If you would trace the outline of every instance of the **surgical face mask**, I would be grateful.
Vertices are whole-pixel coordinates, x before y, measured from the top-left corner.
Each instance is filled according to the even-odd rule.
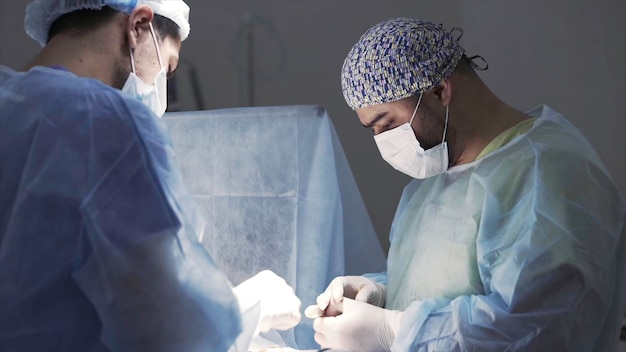
[[[132,97],[137,99],[143,103],[155,113],[158,117],[162,117],[165,112],[167,105],[167,83],[166,70],[163,65],[157,40],[151,22],[150,24],[150,29],[156,48],[158,58],[161,69],[155,79],[155,83],[152,85],[148,85],[136,75],[134,59],[132,50],[130,50],[131,66],[132,70],[121,91]]]
[[[425,151],[420,145],[411,126],[422,98],[421,93],[417,105],[409,122],[390,130],[374,136],[375,141],[384,160],[397,170],[417,179],[422,179],[440,174],[446,171],[448,167],[448,150],[445,138],[447,130],[448,114],[448,107],[446,107],[446,116],[443,137],[441,143]]]

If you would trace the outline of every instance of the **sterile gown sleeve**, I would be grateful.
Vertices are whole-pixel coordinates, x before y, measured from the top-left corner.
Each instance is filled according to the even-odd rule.
[[[478,232],[475,243],[475,261],[482,288],[471,293],[447,297],[426,297],[414,300],[406,308],[391,351],[607,351],[615,348],[625,299],[624,278],[625,263],[624,202],[598,157],[577,130],[561,116],[540,118],[532,130],[491,155],[468,166],[454,169],[436,178],[413,182],[406,187],[394,224],[397,238],[405,229],[397,226],[402,218],[428,201],[429,206],[437,209],[455,204],[478,204],[479,213],[470,215],[468,224],[477,224]],[[449,231],[452,238],[462,232],[463,223],[452,224],[442,220],[437,227],[442,233]],[[444,199],[447,190],[460,181],[468,192]],[[418,249],[417,257],[435,248]],[[428,194],[420,200],[415,199],[415,194]],[[424,272],[435,268],[411,269]]]
[[[110,351],[226,351],[240,332],[240,313],[231,285],[200,243],[199,237],[203,235],[203,224],[192,199],[186,191],[176,167],[167,133],[163,124],[142,104],[95,80],[79,78],[68,72],[46,68],[35,68],[27,73],[18,73],[5,69],[3,73],[3,127],[7,145],[19,146],[12,159],[6,159],[16,171],[8,174],[7,182],[19,176],[14,185],[7,185],[11,211],[3,221],[2,262],[7,264],[2,270],[2,306],[17,319],[12,325],[3,317],[2,324],[11,330],[1,333],[12,345],[40,349],[43,343],[54,344],[47,347],[68,350],[81,346],[100,351],[103,345]],[[40,313],[21,303],[32,299],[34,304],[63,305],[67,317],[49,307],[40,307]],[[22,336],[42,336],[42,343],[32,338],[27,341]],[[85,296],[77,296],[76,285]],[[75,304],[67,300],[73,296]]]
[[[103,324],[101,341],[113,351],[226,351],[239,332],[239,310],[228,281],[199,242],[203,232],[203,224],[190,196],[186,192],[173,161],[172,149],[162,122],[141,105],[128,100],[116,105],[114,96],[110,105],[105,101],[104,105],[84,112],[91,125],[83,132],[91,134],[87,164],[89,187],[80,209],[85,224],[84,233],[92,252],[86,262],[74,275],[74,279],[94,305]]]

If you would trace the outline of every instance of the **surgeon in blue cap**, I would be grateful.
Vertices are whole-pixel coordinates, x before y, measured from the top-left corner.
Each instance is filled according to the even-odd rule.
[[[181,0],[35,0],[26,8],[25,31],[44,47],[37,56],[19,72],[0,65],[0,351],[245,351],[252,335],[272,329],[288,329],[300,321],[300,301],[283,279],[265,270],[234,289],[200,243],[204,228],[203,221],[181,180],[163,122],[158,119],[166,110],[166,78],[177,69],[181,44],[189,34],[189,7]]]
[[[372,27],[357,41],[345,60],[340,76],[345,100],[356,113],[361,124],[374,130],[374,140],[382,156],[393,168],[414,178],[404,189],[391,229],[386,273],[335,278],[305,314],[314,319],[315,339],[321,346],[355,351],[616,351],[626,298],[626,205],[601,160],[579,130],[560,114],[543,105],[524,113],[514,109],[498,98],[477,75],[477,58],[466,56],[455,30],[448,31],[441,25],[410,18],[391,18]]]

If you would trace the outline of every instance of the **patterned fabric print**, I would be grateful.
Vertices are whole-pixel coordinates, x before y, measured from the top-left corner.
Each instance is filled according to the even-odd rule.
[[[354,109],[407,98],[430,88],[441,82],[451,74],[465,52],[454,36],[441,25],[408,18],[394,18],[379,23],[365,32],[350,51],[343,64],[341,78],[343,95],[348,105]]]

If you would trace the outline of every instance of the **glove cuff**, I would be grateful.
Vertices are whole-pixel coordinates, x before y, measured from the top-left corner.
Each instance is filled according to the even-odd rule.
[[[393,341],[399,332],[400,330],[402,317],[404,312],[396,310],[391,310],[385,309],[384,314],[385,320],[393,336],[390,343],[393,343]]]

